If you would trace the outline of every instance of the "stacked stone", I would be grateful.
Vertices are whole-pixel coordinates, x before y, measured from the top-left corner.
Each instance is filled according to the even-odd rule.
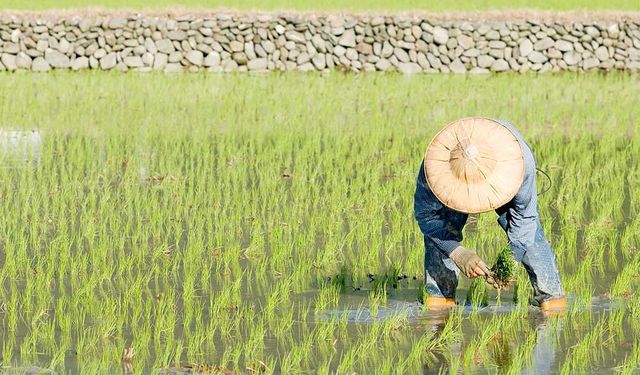
[[[417,17],[381,16],[362,17],[282,15],[217,14],[209,17],[182,16],[168,18],[134,15],[126,17],[88,16],[54,20],[23,16],[6,16],[0,20],[0,70],[16,70],[47,71],[53,69],[149,70],[230,72],[235,71],[325,71],[334,69],[352,71],[398,71],[404,73],[430,72],[479,73],[513,71],[519,72],[610,70],[640,70],[640,20],[577,22],[545,22],[533,20],[508,22],[439,21]]]

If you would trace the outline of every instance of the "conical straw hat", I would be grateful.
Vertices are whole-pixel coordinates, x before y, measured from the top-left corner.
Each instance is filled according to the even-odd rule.
[[[469,213],[476,213],[494,210],[510,201],[515,195],[522,184],[524,176],[524,156],[518,139],[508,128],[495,120],[484,118],[464,118],[451,123],[438,133],[428,147],[425,157],[424,168],[428,185],[439,201],[448,207],[457,211]]]

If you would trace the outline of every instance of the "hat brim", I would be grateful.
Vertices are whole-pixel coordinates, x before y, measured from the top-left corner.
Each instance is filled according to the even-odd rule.
[[[446,206],[456,211],[468,213],[478,213],[494,210],[511,201],[520,188],[524,178],[524,154],[518,138],[510,129],[496,120],[480,117],[470,117],[457,120],[444,127],[431,141],[425,154],[424,171],[428,185],[438,200]],[[476,175],[473,179],[464,171],[454,169],[455,150],[460,148],[461,143],[474,146],[473,167]]]

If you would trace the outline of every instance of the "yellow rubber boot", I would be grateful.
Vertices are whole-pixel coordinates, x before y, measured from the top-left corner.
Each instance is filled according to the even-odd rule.
[[[425,303],[429,310],[440,310],[449,309],[455,307],[456,303],[454,298],[436,297],[430,296],[426,298]]]
[[[566,312],[567,301],[565,297],[561,297],[559,298],[555,298],[545,301],[540,304],[540,307],[545,315],[562,315]]]

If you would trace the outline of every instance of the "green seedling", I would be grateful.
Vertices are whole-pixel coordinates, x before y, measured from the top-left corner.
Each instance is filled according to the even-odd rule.
[[[503,74],[486,77],[447,75],[332,74],[324,76],[300,74],[243,75],[187,74],[178,75],[56,71],[43,75],[0,73],[0,129],[37,127],[43,134],[40,149],[24,153],[21,138],[0,138],[0,320],[2,373],[15,369],[49,369],[56,373],[116,373],[129,364],[134,373],[160,373],[189,364],[205,364],[238,374],[301,373],[519,373],[535,365],[538,349],[556,353],[543,372],[611,372],[612,368],[636,374],[640,339],[640,257],[640,164],[638,74]],[[539,200],[540,216],[557,258],[565,292],[577,301],[563,320],[539,319],[528,312],[531,283],[521,266],[513,274],[507,261],[494,270],[505,284],[512,279],[518,309],[468,315],[467,309],[440,312],[422,311],[412,302],[424,281],[424,240],[412,217],[414,180],[426,143],[446,122],[473,113],[497,113],[516,124],[535,151],[536,157],[555,183]],[[474,248],[496,248],[505,238],[492,215],[482,215],[464,228],[465,242]],[[468,300],[479,307],[485,304],[488,285],[472,284]],[[611,306],[625,313],[603,313],[593,300],[608,294]],[[411,37],[411,26],[395,32]],[[368,274],[380,275],[370,284]],[[124,348],[134,354],[123,358]]]
[[[466,303],[470,304],[474,307],[483,307],[488,305],[488,292],[487,283],[481,278],[475,278],[472,282],[467,293]]]
[[[494,265],[491,269],[492,275],[498,284],[498,290],[504,289],[508,288],[512,281],[514,280],[516,264],[514,260],[509,247],[505,247],[499,252]]]

